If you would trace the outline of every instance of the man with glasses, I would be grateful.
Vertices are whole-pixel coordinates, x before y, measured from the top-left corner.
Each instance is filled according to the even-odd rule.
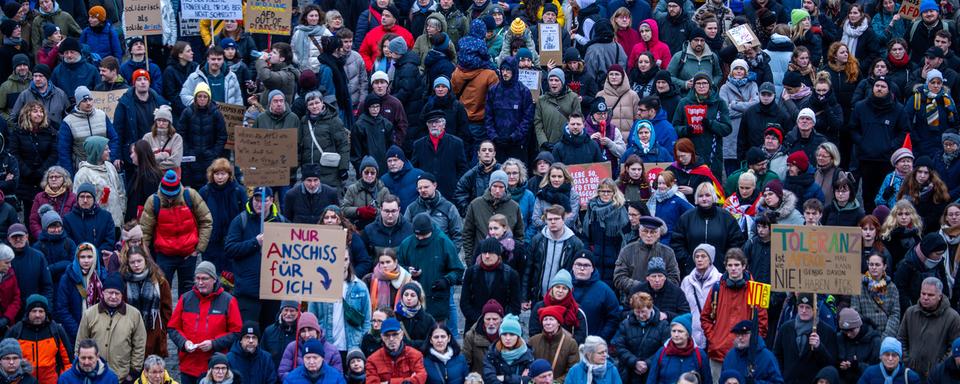
[[[203,261],[196,267],[193,289],[181,295],[168,324],[168,334],[178,350],[180,374],[180,384],[197,384],[202,376],[207,370],[209,361],[214,352],[227,350],[237,339],[237,334],[242,330],[242,321],[238,302],[233,296],[223,290],[217,279],[218,275],[215,266],[208,261]]]
[[[126,290],[125,284],[118,273],[111,273],[104,278],[102,284],[102,300],[96,305],[88,307],[84,312],[78,329],[77,340],[94,339],[103,349],[104,355],[100,355],[123,382],[131,382],[135,380],[143,369],[144,356],[146,345],[146,332],[142,316],[139,310],[123,301],[123,295]]]
[[[676,130],[670,121],[666,109],[662,107],[661,102],[658,96],[648,96],[641,99],[638,104],[638,109],[637,120],[649,120],[653,126],[653,132],[657,144],[664,148],[673,148],[677,138]]]
[[[463,221],[456,207],[449,201],[445,197],[438,189],[438,178],[430,172],[424,172],[417,181],[418,199],[408,206],[404,213],[404,218],[408,221],[412,221],[415,216],[420,213],[427,213],[436,228],[445,234],[454,244],[459,249],[462,245]]]
[[[438,189],[441,195],[449,198],[453,197],[457,182],[467,171],[467,164],[465,153],[464,144],[460,137],[451,134],[446,131],[446,114],[441,110],[431,110],[424,115],[429,135],[416,140],[413,144],[411,160],[413,167],[436,176]]]
[[[614,272],[614,286],[622,297],[626,297],[638,287],[645,280],[648,273],[647,269],[650,259],[657,257],[661,258],[665,264],[665,277],[675,284],[679,285],[680,279],[680,273],[677,261],[673,250],[669,247],[660,242],[661,235],[667,234],[666,224],[660,219],[654,216],[644,216],[639,219],[639,233],[640,241],[633,242],[622,248],[619,254]]]
[[[24,312],[26,298],[34,294],[42,294],[48,301],[53,299],[53,284],[47,261],[43,254],[38,250],[29,246],[27,230],[23,224],[15,223],[8,228],[7,235],[8,243],[14,254],[12,266],[16,274],[18,286],[20,291],[20,310],[14,319],[20,319]],[[12,324],[2,324],[4,319],[0,319],[0,326]]]
[[[427,376],[423,363],[423,355],[414,348],[405,344],[400,322],[394,318],[388,318],[382,323],[380,335],[384,345],[368,357],[366,364],[366,379],[368,383],[396,383],[425,384]]]
[[[595,255],[587,250],[581,250],[576,253],[573,263],[574,288],[573,293],[575,299],[587,320],[586,335],[591,336],[599,336],[606,340],[612,340],[618,328],[621,310],[616,294],[605,282],[601,281],[599,273],[594,266]]]
[[[58,147],[59,165],[66,169],[73,175],[80,161],[88,159],[83,145],[86,138],[93,136],[108,137],[111,159],[119,170],[122,165],[118,157],[121,153],[120,148],[120,138],[114,128],[113,124],[104,111],[95,108],[90,90],[85,86],[78,86],[75,91],[76,106],[64,117],[62,123],[59,127],[59,140]],[[51,118],[55,116],[55,111],[48,110],[48,114]],[[34,75],[34,83],[38,81],[38,76]]]
[[[391,249],[395,251],[405,239],[413,234],[413,225],[401,215],[400,201],[395,195],[388,195],[383,198],[380,208],[380,213],[377,220],[365,227],[361,234],[361,238],[367,247],[368,255],[375,259],[379,256],[383,254],[384,249]]]

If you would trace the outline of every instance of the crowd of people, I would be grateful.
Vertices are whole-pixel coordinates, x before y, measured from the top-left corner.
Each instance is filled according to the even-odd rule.
[[[185,20],[178,1],[160,0],[162,36],[124,35],[132,21],[122,2],[67,0],[6,0],[0,23],[0,276],[0,383],[288,384],[685,384],[716,383],[879,384],[960,383],[960,117],[954,96],[960,96],[960,5],[954,0],[923,0],[909,11],[893,0],[338,0],[294,1],[290,36],[249,34],[242,20]],[[768,309],[748,305],[748,282],[771,283],[771,228],[774,224],[855,227],[861,230],[861,294],[773,293]],[[263,222],[341,226],[347,232],[341,301],[329,302],[260,300],[259,295]],[[297,130],[296,162],[287,185],[252,185],[228,144],[228,131],[238,127],[224,105],[242,108],[244,128]],[[608,164],[613,174],[586,189],[575,184],[570,165]],[[97,99],[104,91],[121,91],[111,113]]]

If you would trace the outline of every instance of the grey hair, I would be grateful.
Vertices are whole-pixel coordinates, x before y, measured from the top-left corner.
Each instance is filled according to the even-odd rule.
[[[522,186],[526,184],[527,180],[527,173],[528,171],[526,166],[521,160],[514,158],[509,158],[502,164],[502,168],[506,168],[508,166],[517,166],[519,170],[520,176],[519,174],[518,186]]]
[[[47,185],[47,181],[49,176],[53,173],[58,173],[63,176],[64,180],[64,187],[69,190],[72,190],[73,184],[72,177],[70,173],[64,168],[58,165],[55,165],[50,167],[45,171],[42,179],[41,180],[41,189],[45,189]]]
[[[755,187],[757,182],[757,177],[751,172],[745,172],[740,175],[738,179],[738,183],[741,182],[748,182],[753,183]]]
[[[165,369],[165,363],[162,357],[154,354],[150,354],[144,361],[143,368],[146,371],[153,367],[158,366]]]
[[[320,99],[321,99],[322,102],[323,95],[318,91],[311,91],[306,94],[304,98],[306,102],[308,102],[315,98]]]
[[[941,280],[939,278],[932,276],[925,278],[922,282],[922,286],[932,286],[936,288],[938,292],[942,292],[943,288],[943,284]]]
[[[607,346],[607,342],[602,338],[598,336],[587,336],[583,344],[580,345],[579,350],[582,361],[589,361],[587,357],[592,355],[597,352],[598,347],[603,346]]]

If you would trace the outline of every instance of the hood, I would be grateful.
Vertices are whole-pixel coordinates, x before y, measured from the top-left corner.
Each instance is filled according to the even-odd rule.
[[[421,7],[418,1],[413,1],[413,4],[410,10],[411,15],[417,12],[427,13],[428,12],[436,12],[438,8],[437,2],[435,0],[431,0],[427,6]]]
[[[786,52],[790,52],[794,49],[794,45],[789,37],[775,33],[772,34],[769,42],[766,48],[770,51]]]
[[[474,19],[471,23],[469,32],[467,37],[474,37],[479,39],[484,40],[486,35],[486,27],[483,21],[479,19]]]
[[[642,124],[650,124],[650,138],[648,146],[651,146],[650,151],[655,150],[657,145],[655,129],[652,123],[648,120],[637,120],[633,125],[630,131],[628,139],[628,147],[633,147],[641,149],[641,154],[643,151],[643,147],[639,139],[638,134],[639,129]]]
[[[654,46],[658,45],[660,43],[659,34],[659,28],[658,24],[655,19],[646,19],[641,22],[641,25],[646,24],[650,27],[652,34],[651,39],[649,43],[641,42],[646,45],[648,50]]]
[[[434,8],[432,13],[428,16],[426,20],[428,21],[432,19],[439,22],[441,27],[440,30],[441,33],[447,32],[447,28],[448,28],[447,24],[446,19],[440,12],[436,12],[436,8],[434,3]],[[426,35],[426,24],[425,22],[423,34]],[[410,12],[416,12],[414,9]],[[416,3],[414,6],[416,7]]]
[[[616,87],[612,86],[609,81],[604,81],[603,90],[604,92],[612,94],[619,97],[632,90],[631,85],[628,76],[624,74],[623,79],[620,85]],[[613,118],[613,113],[608,113],[609,118]]]
[[[570,238],[574,236],[573,232],[570,228],[565,225],[563,233],[558,241],[565,241]],[[544,226],[540,232],[545,238],[549,240],[553,240],[553,239],[547,226]]]
[[[76,282],[83,282],[83,274],[81,270],[78,257],[79,257],[79,250],[73,255],[74,259],[67,272]],[[99,275],[103,275],[104,271],[100,263],[101,259],[100,254],[95,245],[85,242],[78,245],[78,248],[84,245],[88,245],[93,248],[94,254],[94,264],[92,268]]]
[[[104,151],[108,144],[108,139],[101,136],[91,136],[86,139],[83,144],[83,148],[86,153],[86,161],[91,164],[100,164]],[[2,144],[0,144],[0,148],[2,148]]]
[[[516,58],[512,56],[508,56],[503,59],[499,67],[506,67],[514,74],[509,81],[503,79],[502,72],[498,71],[499,81],[505,85],[506,87],[510,87],[517,82],[518,74],[518,62]]]
[[[54,7],[52,11],[48,13],[43,11],[38,5],[36,8],[37,12],[42,15],[52,15],[57,13],[61,11],[60,7],[57,1],[53,1],[53,3]]]
[[[767,209],[774,210],[778,215],[781,220],[793,214],[796,208],[797,200],[796,195],[792,192],[788,190],[784,189],[783,192],[783,198],[782,196],[780,207],[771,207],[767,206],[765,202],[761,201],[761,206]]]
[[[819,371],[816,376],[814,381],[818,381],[822,379],[826,380],[829,384],[840,384],[839,373],[835,367],[831,366],[826,366]]]
[[[657,114],[651,122],[655,125],[655,126],[661,122],[665,122],[667,119],[667,114],[664,108],[661,107]],[[671,83],[671,87],[673,87],[672,82],[669,83]]]

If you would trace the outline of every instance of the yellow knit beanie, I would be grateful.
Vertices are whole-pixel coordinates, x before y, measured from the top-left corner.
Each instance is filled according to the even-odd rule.
[[[522,35],[528,26],[519,18],[515,18],[510,26],[510,31],[515,35]]]

